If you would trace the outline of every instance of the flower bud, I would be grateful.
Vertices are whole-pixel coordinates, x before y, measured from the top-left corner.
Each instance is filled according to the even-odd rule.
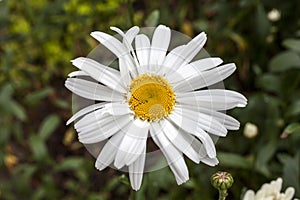
[[[257,136],[258,132],[258,127],[254,124],[248,122],[248,123],[245,124],[244,131],[243,133],[245,137],[249,138],[253,138]]]
[[[231,174],[227,172],[222,172],[220,171],[212,175],[211,180],[212,185],[217,189],[221,190],[225,190],[229,189],[232,185],[234,181],[232,176]]]
[[[281,17],[281,12],[280,11],[276,9],[272,9],[268,14],[269,15],[267,15],[269,20],[273,22],[278,21]]]

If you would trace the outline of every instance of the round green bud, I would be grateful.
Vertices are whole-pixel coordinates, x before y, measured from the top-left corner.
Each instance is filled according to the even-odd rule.
[[[221,190],[225,190],[229,189],[232,185],[234,181],[233,178],[231,174],[227,172],[223,172],[219,171],[211,176],[211,184],[217,189]]]

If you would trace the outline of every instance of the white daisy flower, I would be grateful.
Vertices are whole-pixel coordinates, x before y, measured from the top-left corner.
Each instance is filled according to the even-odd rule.
[[[118,169],[128,167],[130,181],[133,189],[138,190],[141,185],[145,166],[147,137],[150,137],[163,153],[171,170],[174,174],[178,184],[182,184],[190,178],[183,154],[196,163],[202,162],[211,166],[218,164],[213,136],[226,136],[228,130],[239,130],[239,122],[223,112],[236,107],[244,107],[247,103],[247,99],[242,95],[233,91],[222,89],[209,89],[208,87],[225,79],[235,71],[236,66],[232,63],[219,66],[223,61],[219,58],[206,58],[198,60],[193,60],[206,43],[206,33],[201,33],[187,43],[170,50],[171,29],[163,25],[159,25],[154,31],[151,41],[147,35],[141,33],[138,27],[133,27],[125,33],[114,27],[110,28],[122,36],[122,42],[112,36],[102,32],[92,32],[91,35],[114,54],[118,59],[119,71],[87,57],[80,57],[70,62],[80,70],[71,73],[66,81],[65,86],[75,94],[87,99],[97,101],[97,103],[86,107],[75,114],[67,123],[68,124],[76,120],[75,125],[80,141],[84,144],[92,144],[107,140],[96,160],[95,167],[101,170],[112,164]],[[89,80],[83,79],[89,76]]]
[[[295,193],[295,189],[292,187],[288,187],[283,194],[282,192],[281,194],[282,182],[283,182],[282,178],[277,178],[277,180],[274,180],[269,183],[267,183],[263,184],[261,188],[258,190],[256,194],[255,193],[253,190],[248,190],[245,194],[243,200],[292,200],[293,197]],[[296,200],[298,199],[293,199]]]

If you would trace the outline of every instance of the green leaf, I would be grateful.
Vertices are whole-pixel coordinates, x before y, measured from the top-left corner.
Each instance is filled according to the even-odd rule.
[[[283,175],[284,185],[288,186],[292,186],[294,187],[296,192],[296,196],[299,196],[300,194],[300,168],[299,170],[300,162],[300,154],[299,152],[293,157],[287,154],[279,154],[278,157],[279,161],[283,164]]]
[[[151,199],[155,199],[158,195],[161,190],[168,190],[168,187],[175,182],[174,177],[170,170],[167,168],[162,166],[166,166],[167,164],[165,161],[165,159],[161,157],[158,161],[159,164],[156,165],[152,168],[155,169],[159,169],[161,170],[152,171],[151,174],[147,175],[143,184],[146,183],[146,187],[148,191],[150,191],[152,192],[148,194],[148,198]],[[156,167],[161,166],[163,167],[158,168]],[[161,165],[163,163],[166,165]]]
[[[260,172],[266,176],[270,176],[271,174],[267,166],[268,161],[271,159],[275,152],[277,147],[277,145],[275,141],[272,141],[261,147],[257,155],[256,162],[255,164],[256,170]]]
[[[36,160],[40,160],[46,157],[48,152],[47,153],[47,148],[44,142],[41,137],[38,136],[40,135],[31,135],[29,139],[29,144],[33,154],[33,156],[35,159]]]
[[[23,107],[15,101],[14,100],[10,100],[6,105],[8,110],[12,113],[19,119],[23,121],[25,121],[27,117],[25,111]]]
[[[8,144],[10,137],[10,130],[11,130],[9,125],[2,125],[1,123],[0,136],[0,146],[5,146],[5,144]],[[1,155],[0,158],[1,159]],[[0,165],[1,168],[1,164]],[[0,162],[1,163],[1,161]]]
[[[290,51],[286,51],[277,55],[271,59],[269,66],[270,71],[276,72],[280,72],[285,71],[289,69],[295,68],[300,69],[300,59],[299,55],[294,52]]]
[[[58,126],[60,122],[60,118],[57,115],[53,114],[49,116],[46,117],[48,118],[44,119],[40,127],[39,132],[40,137],[44,140],[48,139],[48,138],[55,130]]]
[[[287,126],[286,127],[283,132],[284,133],[289,135],[294,133],[299,130],[300,130],[300,123],[296,122],[294,123],[292,123]]]
[[[65,159],[56,166],[55,169],[57,171],[73,170],[80,169],[84,163],[84,158],[78,157],[69,157]]]
[[[105,185],[104,190],[106,191],[110,191],[117,187],[118,187],[119,183],[119,177],[117,176],[113,176],[115,177],[111,177],[110,181]]]
[[[220,152],[217,157],[218,157],[220,164],[220,165],[233,168],[247,169],[251,169],[253,165],[252,162],[251,162],[245,158],[239,155],[232,153],[228,153]]]
[[[4,101],[10,99],[10,98],[12,95],[14,91],[13,87],[11,86],[13,85],[8,84],[4,85],[1,89],[0,96],[0,101]]]
[[[38,169],[38,166],[35,164],[21,164],[21,163],[16,166],[17,167],[13,170],[12,174],[13,176],[9,179],[12,181],[13,187],[16,191],[28,192],[31,187],[31,184],[27,184],[30,183],[32,180],[32,178]]]
[[[272,142],[268,142],[267,144],[260,148],[260,151],[258,152],[257,159],[257,164],[259,165],[263,165],[265,164],[271,159],[275,152],[277,147],[277,145],[275,141],[270,141]]]
[[[261,40],[265,40],[270,31],[270,23],[267,17],[267,15],[265,11],[264,6],[262,4],[258,4],[257,6],[256,15],[256,30],[258,35]]]
[[[155,11],[152,11],[146,19],[145,21],[145,25],[151,27],[153,27],[157,25],[159,20],[160,14],[161,13],[157,10],[153,10]]]
[[[90,191],[88,196],[87,199],[88,200],[104,200],[108,199],[107,195],[105,193],[103,194],[99,193],[101,194],[97,193],[92,193],[94,192]],[[103,191],[105,191],[104,189]]]
[[[56,99],[58,100],[54,100],[56,101],[54,102],[56,106],[58,106],[60,108],[65,109],[69,109],[71,107],[69,102],[65,100],[61,99]]]
[[[258,87],[259,87],[265,90],[265,91],[272,92],[280,93],[281,85],[281,80],[279,76],[271,74],[264,74],[258,78],[257,83]]]
[[[26,96],[25,101],[31,105],[33,105],[37,103],[48,96],[48,95],[54,91],[53,88],[49,87],[45,87],[47,88],[44,88],[40,90],[34,92]]]
[[[120,176],[119,177],[119,181],[126,185],[130,187],[130,183],[128,177],[123,174]]]
[[[289,116],[296,116],[300,114],[300,100],[293,102],[288,108],[286,112],[286,115]]]
[[[0,108],[7,112],[8,113],[13,115],[19,119],[23,121],[25,121],[27,117],[26,114],[25,109],[16,101],[12,98],[12,96],[14,92],[14,89],[9,83],[1,88],[0,97]]]
[[[300,52],[300,39],[285,39],[282,44],[284,45],[282,46],[284,46],[290,50],[298,52]]]
[[[26,181],[30,181],[29,180],[34,173],[36,172],[37,168],[37,166],[33,164],[22,164],[18,165],[15,169],[14,168],[13,175],[18,177]]]

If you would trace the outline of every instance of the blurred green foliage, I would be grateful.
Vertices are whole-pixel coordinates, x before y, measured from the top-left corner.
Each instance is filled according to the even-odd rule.
[[[228,199],[240,199],[247,188],[258,189],[263,183],[280,176],[284,178],[284,187],[293,186],[296,190],[296,196],[300,197],[300,74],[300,2],[295,0],[291,1],[270,0],[200,1],[171,0],[165,1],[137,1],[127,0],[97,1],[63,0],[59,1],[37,0],[1,0],[0,5],[0,170],[0,199],[121,199],[129,197],[133,199],[217,199],[217,192],[209,183],[210,175],[219,170],[231,172],[235,180],[233,187],[230,191]],[[247,96],[249,103],[245,109],[236,109],[230,113],[242,122],[240,131],[229,133],[227,137],[219,139],[217,146],[220,163],[217,167],[213,168],[201,164],[197,165],[188,161],[191,180],[179,187],[168,168],[146,174],[140,192],[131,192],[126,179],[119,172],[109,169],[99,172],[94,168],[94,160],[77,140],[75,131],[63,124],[71,115],[71,95],[63,86],[66,75],[74,69],[69,62],[73,58],[86,55],[98,44],[88,34],[96,29],[111,33],[108,27],[117,26],[126,30],[133,24],[141,26],[154,26],[161,23],[167,25],[192,37],[201,31],[207,32],[208,38],[206,48],[211,55],[220,57],[226,62],[235,62],[239,69],[230,79],[225,81],[227,88],[239,91]],[[260,133],[254,138],[248,138],[243,135],[243,128],[247,121],[256,124]],[[274,8],[280,10],[280,18],[272,21],[267,14]]]

